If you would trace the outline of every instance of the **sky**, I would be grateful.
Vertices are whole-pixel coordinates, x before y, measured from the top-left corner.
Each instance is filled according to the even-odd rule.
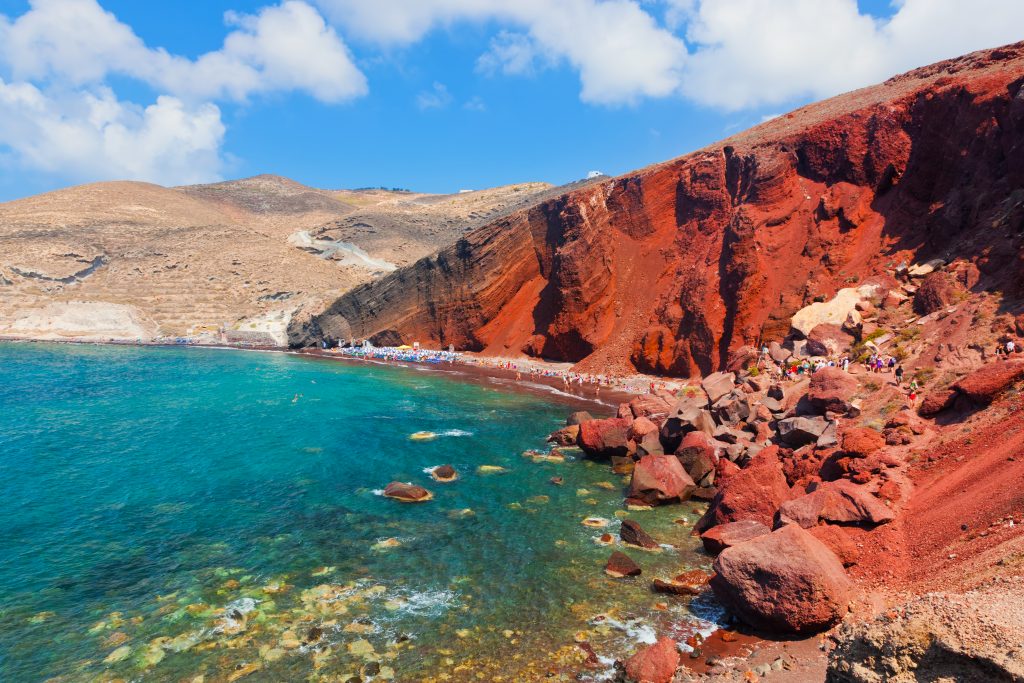
[[[275,173],[312,186],[331,189],[382,186],[443,193],[526,181],[571,182],[594,170],[616,175],[686,153],[806,103],[871,84],[912,68],[967,52],[1024,39],[1024,2],[1017,0],[498,0],[180,0],[171,4],[130,0],[0,0],[0,202],[78,183],[118,179],[144,180],[168,186]]]

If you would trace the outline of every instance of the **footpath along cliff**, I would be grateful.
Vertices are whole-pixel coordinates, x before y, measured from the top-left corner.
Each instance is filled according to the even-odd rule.
[[[975,262],[981,273],[976,290],[997,287],[1015,296],[1021,288],[1018,250],[1024,218],[1024,42],[923,67],[874,86],[801,108],[697,152],[563,195],[481,227],[439,253],[344,294],[318,314],[293,320],[288,341],[295,347],[313,345],[324,339],[372,338],[382,343],[414,340],[501,356],[526,355],[578,363],[580,371],[635,371],[689,377],[724,369],[740,346],[786,335],[794,311],[901,263],[959,256]]]

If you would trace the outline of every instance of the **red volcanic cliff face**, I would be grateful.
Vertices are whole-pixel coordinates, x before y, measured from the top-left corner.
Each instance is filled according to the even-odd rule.
[[[562,196],[479,229],[442,252],[343,295],[320,314],[292,323],[289,340],[297,347],[326,338],[373,337],[379,341],[418,341],[499,355],[529,355],[577,362],[582,370],[641,371],[687,377],[720,369],[736,347],[786,335],[792,314],[818,296],[831,297],[838,289],[912,259],[961,256],[975,261],[983,274],[978,288],[1001,288],[1016,296],[1021,288],[1020,240],[1024,222],[1024,42],[925,67],[872,87],[799,109],[706,149]]]

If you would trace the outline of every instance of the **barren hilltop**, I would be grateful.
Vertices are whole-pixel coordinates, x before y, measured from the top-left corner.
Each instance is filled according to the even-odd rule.
[[[382,190],[319,190],[278,176],[264,175],[235,181],[174,188],[136,182],[110,182],[81,185],[0,205],[0,337],[146,341],[184,336],[212,339],[218,329],[225,326],[234,340],[280,346],[285,343],[284,330],[294,312],[411,263],[451,243],[475,227],[543,198],[551,187],[543,183],[529,183],[450,195],[432,195]]]

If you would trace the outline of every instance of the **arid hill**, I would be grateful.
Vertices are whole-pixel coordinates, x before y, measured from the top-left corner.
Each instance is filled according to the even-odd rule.
[[[453,195],[428,195],[377,190],[332,191],[310,188],[282,177],[267,175],[216,184],[171,188],[136,182],[108,182],[73,187],[1,205],[0,212],[0,335],[32,338],[145,339],[191,335],[209,338],[222,325],[259,343],[284,343],[284,329],[294,310],[320,302],[444,247],[484,220],[516,210],[550,190],[547,184],[535,183]]]
[[[897,265],[936,257],[972,259],[982,271],[976,290],[995,288],[1015,297],[1019,289],[1019,245],[1024,214],[1024,44],[1014,44],[921,68],[877,85],[804,107],[692,154],[568,193],[486,224],[439,253],[343,295],[319,316],[295,319],[289,332],[292,345],[304,346],[325,338],[372,337],[383,340],[417,340],[504,356],[528,355],[575,362],[581,370],[641,371],[687,377],[723,368],[738,347],[785,336],[795,311],[870,276],[891,272]]]

